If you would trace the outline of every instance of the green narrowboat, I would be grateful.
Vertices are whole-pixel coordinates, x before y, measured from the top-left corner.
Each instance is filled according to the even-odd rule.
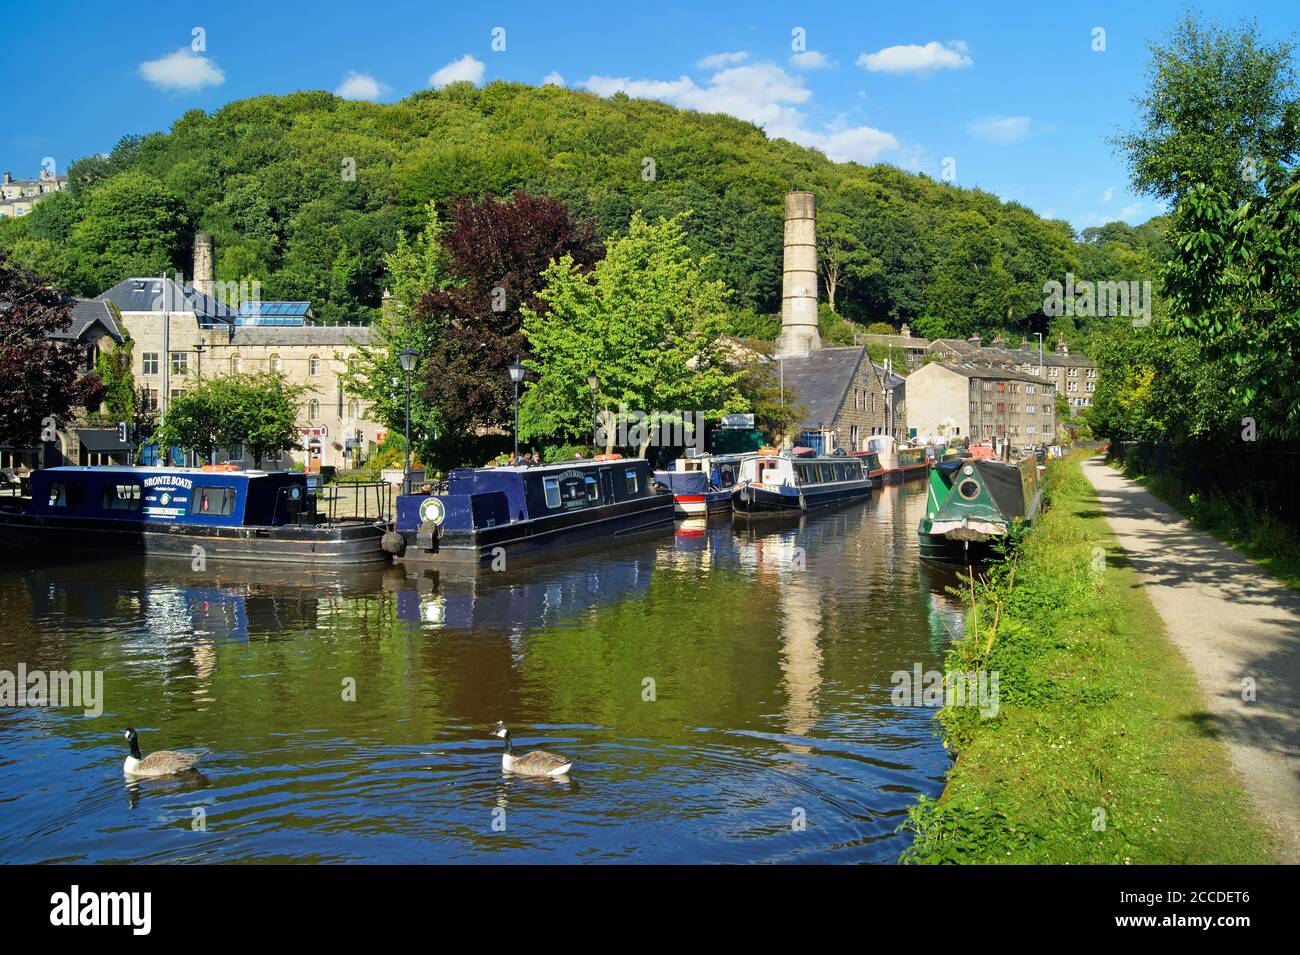
[[[1006,538],[1017,521],[1028,525],[1036,518],[1041,502],[1038,464],[1030,457],[1017,464],[975,459],[955,459],[939,462],[930,472],[926,511],[918,527],[920,554],[923,559],[938,563],[962,565],[981,563],[992,557],[994,543]]]

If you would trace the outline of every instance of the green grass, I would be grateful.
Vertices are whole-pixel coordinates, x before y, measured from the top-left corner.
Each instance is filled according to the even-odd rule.
[[[985,718],[972,708],[948,707],[939,713],[946,744],[958,755],[942,797],[914,806],[904,827],[916,835],[902,861],[922,863],[1266,863],[1276,854],[1266,830],[1256,822],[1223,745],[1210,733],[1203,695],[1188,664],[1168,641],[1161,621],[1102,518],[1094,490],[1080,470],[1081,455],[1052,463],[1046,482],[1052,505],[1012,558],[985,574],[977,589],[978,625],[949,652],[949,670],[986,668],[999,674],[999,713]],[[1094,827],[1104,809],[1104,829]]]
[[[1126,475],[1141,484],[1152,494],[1176,509],[1195,526],[1235,549],[1288,587],[1300,591],[1300,529],[1281,522],[1258,501],[1251,498],[1236,500],[1221,496],[1189,492],[1174,478],[1163,475],[1142,475],[1125,468]]]

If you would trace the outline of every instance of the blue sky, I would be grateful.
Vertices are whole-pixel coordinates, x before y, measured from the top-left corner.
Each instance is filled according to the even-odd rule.
[[[607,95],[618,89],[698,109],[731,113],[842,160],[882,161],[940,176],[947,169],[957,184],[982,188],[1080,228],[1116,219],[1138,223],[1163,210],[1129,189],[1125,168],[1104,139],[1135,121],[1132,97],[1144,87],[1148,40],[1172,28],[1181,6],[1173,2],[1021,3],[609,3],[599,4],[356,2],[180,4],[69,2],[59,7],[57,26],[35,22],[37,7],[4,0],[5,21],[15,28],[0,38],[0,83],[11,106],[0,123],[0,167],[27,178],[50,156],[61,170],[81,155],[108,150],[123,134],[165,130],[188,108],[210,109],[252,95],[318,88],[388,102],[451,79],[557,82]],[[1206,1],[1190,8],[1228,22],[1254,16],[1268,38],[1281,38],[1300,24],[1296,0]],[[1095,51],[1097,27],[1104,30],[1104,51]]]

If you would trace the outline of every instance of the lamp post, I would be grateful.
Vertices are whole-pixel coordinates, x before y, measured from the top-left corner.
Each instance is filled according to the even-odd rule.
[[[509,375],[514,387],[514,459],[512,463],[518,463],[519,459],[518,448],[518,433],[519,427],[518,423],[519,417],[518,412],[519,384],[523,381],[525,374],[525,368],[517,358],[508,368]]]
[[[410,445],[411,385],[411,373],[415,367],[417,359],[417,353],[408,345],[399,354],[399,361],[405,376],[406,394],[404,425],[404,449],[405,453],[404,466],[403,494],[410,494],[411,451]]]

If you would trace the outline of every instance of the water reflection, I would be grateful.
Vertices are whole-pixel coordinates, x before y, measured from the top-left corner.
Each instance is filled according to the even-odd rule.
[[[7,626],[0,631],[0,667],[103,669],[106,685],[105,716],[90,720],[63,710],[0,709],[0,859],[11,861],[794,861],[894,861],[903,845],[895,829],[919,793],[937,793],[948,760],[934,734],[933,712],[891,706],[891,672],[936,664],[963,617],[947,590],[954,578],[917,560],[914,533],[924,489],[901,486],[841,510],[773,523],[710,519],[477,575],[362,567],[333,571],[247,566],[196,573],[186,562],[94,561],[0,571]],[[157,748],[208,748],[202,775],[123,783],[120,732],[132,724]],[[565,781],[503,775],[499,742],[487,734],[498,719],[512,727],[522,748],[560,751],[576,762]],[[206,832],[190,826],[195,808],[205,810]]]

